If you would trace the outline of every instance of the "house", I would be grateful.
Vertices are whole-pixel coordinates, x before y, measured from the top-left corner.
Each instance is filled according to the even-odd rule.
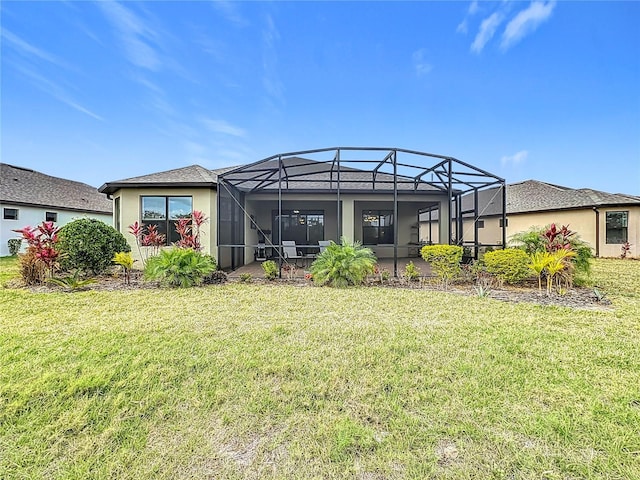
[[[506,194],[507,236],[511,236],[517,233],[529,230],[533,226],[543,227],[552,223],[567,225],[592,247],[597,257],[616,257],[620,255],[622,243],[628,242],[632,245],[631,256],[639,257],[638,245],[640,241],[640,197],[617,193],[613,194],[586,188],[575,189],[534,180],[528,180],[507,185]],[[501,202],[499,189],[485,189],[479,193],[485,209],[476,216],[462,215],[462,229],[478,228],[479,233],[479,244],[491,244],[496,242],[502,234]],[[425,236],[430,222],[424,215],[421,219],[421,231]],[[460,202],[463,210],[474,201],[469,195],[465,195]],[[453,231],[460,224],[454,216]]]
[[[226,169],[209,170],[197,165],[106,183],[98,189],[114,200],[114,224],[133,244],[135,240],[126,227],[137,221],[146,226],[154,224],[167,236],[166,246],[177,240],[173,222],[194,210],[200,210],[211,219],[202,233],[204,251],[214,254],[222,268],[234,269],[263,257],[284,261],[283,241],[294,241],[300,255],[310,257],[319,251],[319,241],[338,240],[343,236],[371,247],[379,258],[393,258],[396,272],[398,257],[418,256],[420,244],[418,225],[420,214],[429,209],[436,210],[442,219],[448,219],[455,199],[466,193],[504,185],[503,179],[454,158],[395,148],[378,148],[339,147],[278,154],[250,164]],[[449,222],[442,221],[440,242],[449,239]]]
[[[112,225],[112,203],[94,187],[83,183],[51,176],[26,168],[0,163],[0,211],[2,215],[0,219],[0,256],[9,255],[8,240],[12,238],[21,238],[20,234],[12,231],[27,226],[35,226],[44,221],[52,221],[61,226],[77,218],[84,217],[98,219]]]

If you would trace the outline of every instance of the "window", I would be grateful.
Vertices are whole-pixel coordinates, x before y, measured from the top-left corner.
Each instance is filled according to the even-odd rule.
[[[628,211],[608,211],[606,214],[606,244],[622,244],[628,241]]]
[[[120,221],[121,211],[121,206],[120,201],[121,203],[120,197],[116,197],[114,200],[114,226],[116,230],[120,232],[121,220]]]
[[[499,225],[500,227],[507,226],[508,228],[508,217],[506,220],[506,225],[504,225],[502,217],[499,221]]]
[[[484,220],[477,220],[477,225],[478,229],[480,229],[484,228],[485,224],[484,226]]]
[[[8,220],[18,220],[18,209],[10,208],[4,208],[3,211],[3,219]]]
[[[57,213],[55,212],[46,212],[45,215],[45,221],[50,222],[57,222]]]
[[[362,232],[363,244],[367,245],[386,244],[394,244],[393,210],[367,210],[362,213],[363,230]]]
[[[181,218],[191,218],[192,212],[192,197],[148,196],[143,196],[141,199],[141,206],[142,216],[141,223],[144,228],[150,225],[156,225],[158,233],[166,235],[166,244],[169,245],[179,240],[179,236],[175,228],[174,223]]]
[[[299,245],[318,245],[319,240],[324,240],[324,211],[320,210],[282,210],[282,240],[293,240]],[[279,230],[279,223],[278,210],[272,211],[273,224],[272,227],[274,243],[276,244],[280,243],[278,238]]]

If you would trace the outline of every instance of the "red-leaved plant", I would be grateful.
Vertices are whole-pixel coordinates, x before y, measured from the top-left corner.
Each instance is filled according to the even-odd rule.
[[[137,249],[143,265],[146,265],[147,259],[151,256],[157,255],[160,248],[165,245],[166,236],[158,232],[156,225],[150,225],[147,227],[141,226],[137,221],[128,227],[130,233],[135,237]]]
[[[176,230],[180,237],[180,238],[174,245],[179,248],[190,248],[196,251],[202,251],[202,246],[200,240],[200,227],[209,219],[200,211],[194,211],[191,218],[182,218],[175,222]]]
[[[555,223],[552,223],[546,231],[542,235],[546,250],[549,252],[553,252],[561,249],[568,250],[572,250],[573,248],[571,244],[571,237],[575,235],[575,232],[569,230],[568,226],[563,226],[559,229],[557,228]]]
[[[21,234],[23,238],[27,243],[27,251],[24,258],[31,259],[35,259],[36,263],[41,263],[49,273],[49,277],[53,277],[55,271],[58,266],[58,261],[60,254],[56,249],[56,244],[58,241],[58,235],[59,227],[55,226],[54,222],[46,221],[36,227],[26,226],[21,229],[12,230]],[[32,278],[23,278],[28,283],[40,283],[44,279]]]

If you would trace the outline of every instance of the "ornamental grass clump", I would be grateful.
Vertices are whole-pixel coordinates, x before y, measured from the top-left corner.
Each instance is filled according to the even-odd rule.
[[[421,255],[424,260],[431,265],[432,269],[446,289],[450,283],[460,275],[461,271],[460,263],[462,259],[463,251],[463,247],[455,245],[425,245],[421,250]]]
[[[311,265],[310,273],[316,285],[326,285],[339,288],[360,285],[365,281],[366,277],[374,272],[377,260],[371,248],[363,247],[358,241],[352,242],[342,236],[340,245],[332,241]]]

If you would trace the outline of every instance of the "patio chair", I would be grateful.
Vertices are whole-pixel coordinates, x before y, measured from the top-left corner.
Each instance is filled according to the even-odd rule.
[[[319,254],[322,254],[326,248],[330,245],[331,241],[329,240],[322,240],[318,242],[320,247]]]
[[[298,250],[297,250],[295,241],[282,241],[284,255],[285,259],[289,260],[293,259],[296,266],[298,266],[298,261],[300,258],[303,262],[303,266],[306,256],[299,254]]]

